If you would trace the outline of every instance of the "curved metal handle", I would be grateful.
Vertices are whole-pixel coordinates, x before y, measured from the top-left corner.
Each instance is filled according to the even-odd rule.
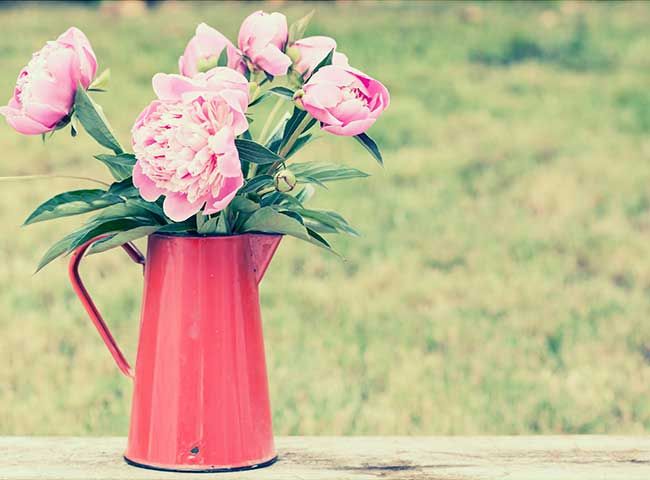
[[[109,235],[101,235],[87,242],[75,250],[72,255],[69,264],[69,275],[70,281],[74,290],[114,359],[118,367],[123,374],[130,378],[134,378],[133,370],[121,351],[84,285],[79,274],[79,265],[86,252],[94,243],[107,237]],[[145,261],[145,257],[133,243],[126,243],[121,246],[133,261],[144,266]]]

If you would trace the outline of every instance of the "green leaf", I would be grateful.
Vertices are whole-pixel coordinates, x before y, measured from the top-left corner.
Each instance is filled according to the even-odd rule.
[[[253,213],[248,219],[243,226],[243,231],[253,231],[265,233],[274,233],[291,235],[304,240],[309,240],[309,236],[304,226],[299,222],[293,218],[278,212],[274,209],[270,207],[263,207]]]
[[[58,257],[70,251],[72,245],[78,237],[82,236],[91,226],[86,225],[81,228],[69,234],[58,241],[48,249],[39,262],[35,273],[39,272],[44,267]]]
[[[111,74],[110,69],[105,69],[100,75],[96,77],[94,81],[91,84],[88,89],[90,91],[106,91],[108,87],[110,79]]]
[[[289,28],[288,43],[290,44],[295,42],[303,37],[307,27],[309,24],[316,10],[312,10],[311,12],[300,19],[292,23]]]
[[[239,154],[240,160],[258,164],[268,164],[283,160],[280,156],[258,143],[250,140],[240,139],[236,139],[235,142]]]
[[[99,189],[91,189],[87,190],[78,190],[66,192],[55,196],[38,206],[24,222],[24,226],[42,221],[68,216],[80,214],[104,208],[119,203],[123,201],[120,197]]]
[[[281,199],[281,192],[275,191],[273,191],[269,193],[265,195],[264,195],[260,202],[260,205],[264,207],[269,206],[274,204]]]
[[[377,161],[383,167],[383,159],[378,147],[372,138],[370,138],[367,134],[363,133],[354,137]]]
[[[369,176],[368,174],[355,168],[345,166],[337,164],[325,162],[306,162],[302,163],[292,163],[290,169],[295,175],[297,180],[304,183],[310,183],[316,180],[320,183],[358,178],[364,178]]]
[[[227,49],[224,45],[224,47],[221,52],[217,62],[217,66],[220,67],[227,67],[228,65],[228,60]]]
[[[296,130],[301,124],[305,118],[307,114],[307,112],[296,107],[295,106],[291,117],[287,120],[281,140],[276,150],[280,152],[292,136]]]
[[[320,240],[312,236],[301,222],[292,216],[277,211],[271,207],[263,207],[252,214],[243,225],[242,230],[245,232],[255,232],[281,234],[290,235],[318,246],[326,249],[334,253],[326,242],[324,243]]]
[[[308,184],[304,186],[304,188],[296,195],[296,199],[302,203],[303,204],[307,202],[313,197],[315,193],[315,189],[314,188],[311,184]]]
[[[70,118],[70,124],[71,130],[70,132],[72,137],[76,137],[78,133],[79,129],[78,121],[76,116],[73,113]]]
[[[313,210],[301,208],[302,209],[292,209],[303,217],[311,219],[322,224],[353,236],[359,236],[359,233],[352,227],[349,224],[342,216],[335,212],[320,210]]]
[[[129,177],[119,182],[112,183],[109,188],[108,192],[113,194],[118,195],[124,198],[136,197],[140,197],[138,189],[133,185],[132,178]]]
[[[219,217],[217,216],[211,218],[203,214],[199,213],[196,218],[197,218],[197,232],[200,234],[208,234],[216,232],[217,225]]]
[[[135,197],[131,198],[126,198],[126,205],[131,206],[137,207],[143,210],[145,210],[153,214],[155,219],[161,223],[166,223],[172,220],[168,220],[161,205],[156,202],[150,202],[145,200],[140,197]]]
[[[312,76],[319,70],[324,67],[332,64],[333,56],[335,49],[332,49],[317,65],[313,70],[313,72],[311,73],[311,77]]]
[[[340,255],[332,249],[329,243],[320,235],[315,231],[313,229],[307,228],[307,230],[311,238],[312,237],[317,243],[318,241],[317,245],[320,244],[319,247],[320,246],[340,257]]]
[[[302,204],[298,198],[287,193],[277,192],[280,194],[277,199],[275,203],[282,205],[288,205],[299,208],[303,208]]]
[[[277,87],[270,88],[270,89],[266,91],[272,94],[292,100],[295,93],[292,89],[285,87],[281,86],[277,86]]]
[[[321,223],[315,220],[307,218],[303,218],[304,224],[307,229],[320,233],[331,234],[335,234],[339,233],[337,229],[333,227]]]
[[[119,143],[113,134],[107,120],[104,115],[100,106],[93,101],[80,84],[76,91],[74,108],[75,114],[86,131],[92,137],[101,145],[112,150],[117,154],[124,152]]]
[[[229,205],[229,207],[232,211],[236,212],[251,213],[255,211],[260,208],[259,204],[245,197],[238,195],[232,201]]]
[[[186,233],[193,229],[193,225],[188,221],[176,223],[166,225],[160,228],[156,233],[166,233],[170,234],[181,233]]]
[[[266,146],[272,151],[277,153],[278,150],[282,141],[284,130],[288,121],[291,117],[291,113],[290,115],[289,112],[285,112],[283,116],[278,123],[277,123],[269,137],[268,141],[266,142]]]
[[[90,227],[81,235],[77,236],[69,247],[66,253],[72,251],[92,239],[98,236],[109,233],[127,231],[144,225],[139,220],[131,218],[122,218],[112,219],[112,218],[105,221],[95,221],[88,225]]]
[[[223,210],[218,217],[216,228],[214,233],[221,234],[228,234],[230,230],[230,226],[228,221],[227,214],[226,210]]]
[[[246,193],[255,192],[265,187],[273,184],[273,177],[270,175],[258,175],[253,178],[246,183],[238,192],[243,194]]]
[[[119,181],[121,181],[132,176],[132,172],[136,161],[135,155],[128,153],[124,153],[116,155],[102,154],[93,157],[105,164],[114,178]]]
[[[102,210],[99,214],[92,217],[91,221],[96,222],[105,222],[109,220],[122,219],[129,219],[136,220],[144,224],[164,224],[158,214],[151,211],[151,209],[143,206],[135,199],[127,199],[126,202],[113,205]],[[148,202],[143,202],[151,205],[155,205]]]
[[[261,102],[267,98],[271,95],[276,95],[281,97],[289,101],[293,101],[293,96],[295,92],[287,87],[278,86],[269,89],[263,92],[256,97],[253,101],[249,103],[249,107],[254,106]]]
[[[88,251],[89,254],[99,253],[122,245],[135,240],[149,235],[159,230],[162,227],[157,225],[155,226],[142,226],[118,233],[94,243]]]

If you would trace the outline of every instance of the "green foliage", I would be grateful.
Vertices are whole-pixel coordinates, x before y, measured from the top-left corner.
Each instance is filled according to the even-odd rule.
[[[334,181],[368,177],[368,174],[355,168],[335,164],[326,162],[306,162],[304,163],[295,163],[291,165],[291,170],[299,181],[305,183],[321,183]]]
[[[354,137],[371,155],[379,164],[383,166],[383,159],[379,149],[377,145],[373,139],[369,137],[365,132]]]
[[[313,75],[319,71],[320,69],[324,67],[332,64],[333,56],[335,50],[333,48],[316,66],[312,71],[312,75]]]
[[[108,86],[110,81],[111,74],[110,69],[105,69],[102,73],[98,75],[88,88],[88,91],[92,91],[101,92],[107,91]]]
[[[236,139],[235,142],[239,155],[241,161],[246,162],[263,165],[272,163],[283,160],[282,158],[272,151],[255,141],[242,139]]]
[[[119,232],[96,242],[92,245],[88,252],[90,254],[103,252],[113,248],[121,246],[126,243],[134,241],[152,234],[161,229],[162,225],[148,225],[146,226],[141,226]]]
[[[87,132],[92,137],[101,145],[112,150],[117,154],[121,154],[123,152],[122,148],[112,132],[107,120],[104,115],[101,107],[94,102],[83,88],[79,86],[76,92],[74,107],[74,114]]]
[[[217,66],[222,67],[227,67],[228,63],[228,61],[227,48],[224,47],[221,52],[220,54],[217,62]]]
[[[132,176],[133,168],[136,162],[136,158],[133,154],[123,153],[116,155],[101,154],[93,156],[98,160],[105,164],[108,168],[111,174],[117,181],[121,181],[127,179]]]
[[[298,20],[294,22],[289,26],[288,43],[290,44],[304,37],[305,32],[313,16],[314,16],[315,10],[313,10],[306,15]]]
[[[119,196],[97,189],[91,190],[79,190],[71,191],[56,195],[36,208],[24,222],[24,226],[38,222],[84,213],[103,208],[123,201]]]
[[[278,233],[292,236],[316,245],[334,253],[328,243],[319,235],[315,235],[307,229],[299,218],[280,212],[270,206],[268,207],[263,207],[253,213],[246,221],[242,227],[242,232]]]

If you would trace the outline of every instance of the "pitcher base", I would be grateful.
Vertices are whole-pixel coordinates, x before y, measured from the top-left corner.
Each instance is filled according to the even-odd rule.
[[[220,473],[244,471],[257,469],[266,467],[271,465],[277,461],[278,457],[277,455],[270,459],[260,463],[235,467],[207,467],[199,465],[194,466],[190,465],[178,465],[174,466],[162,465],[151,465],[142,463],[132,460],[125,456],[123,458],[129,465],[137,467],[151,470],[184,473]]]

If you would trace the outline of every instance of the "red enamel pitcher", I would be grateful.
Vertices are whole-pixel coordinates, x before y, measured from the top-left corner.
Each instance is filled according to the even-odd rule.
[[[79,265],[89,247],[103,236],[92,240],[73,252],[69,267],[70,280],[74,289],[121,371],[135,381],[128,444],[124,457],[130,464],[157,469],[179,471],[223,471],[247,469],[270,465],[276,458],[273,438],[258,291],[258,286],[281,240],[281,235],[250,234],[216,237],[184,236],[154,234],[149,237],[146,260],[134,245],[127,243],[122,247],[133,260],[144,265],[144,286],[138,350],[134,372],[125,358],[79,277]]]

